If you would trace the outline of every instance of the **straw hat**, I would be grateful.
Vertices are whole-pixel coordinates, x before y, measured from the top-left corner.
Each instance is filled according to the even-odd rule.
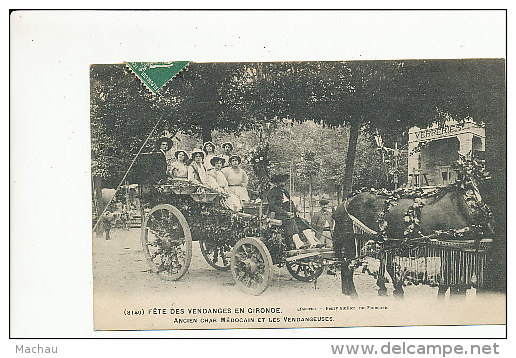
[[[184,153],[185,157],[185,161],[189,160],[189,157],[186,151],[184,150],[176,150],[174,156],[175,154],[176,159],[178,159],[179,152],[180,153]]]
[[[214,142],[208,141],[204,143],[202,149],[205,153],[207,153],[206,148],[207,145],[211,145],[213,148],[214,151],[215,149],[215,144],[213,143]]]
[[[325,198],[321,198],[319,201],[319,203],[321,206],[325,206],[329,204],[330,203],[329,199]]]
[[[225,159],[219,156],[213,156],[210,160],[210,164],[213,166],[215,166],[215,163],[218,161],[222,162],[222,165],[226,164],[225,163]]]
[[[191,159],[194,159],[194,157],[196,154],[200,154],[204,160],[205,154],[202,150],[198,149],[195,149],[191,151],[190,156]]]
[[[237,159],[239,164],[243,161],[242,160],[240,156],[235,154],[236,155],[231,155],[229,158],[228,162],[229,162],[230,165],[232,163],[230,162],[234,159]]]
[[[287,181],[289,179],[289,175],[287,174],[275,174],[270,178],[270,182],[275,183],[279,183]]]
[[[230,142],[224,142],[221,147],[224,148],[225,145],[229,145],[231,148],[232,151],[234,148],[233,144]]]
[[[161,137],[156,141],[156,145],[159,149],[163,142],[166,142],[167,144],[167,151],[171,149],[173,145],[173,141],[170,138],[166,137]]]

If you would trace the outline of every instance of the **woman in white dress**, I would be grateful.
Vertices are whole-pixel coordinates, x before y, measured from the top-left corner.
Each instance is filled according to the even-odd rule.
[[[188,169],[188,181],[196,184],[200,184],[206,187],[213,189],[217,189],[217,184],[212,176],[208,175],[208,172],[204,166],[203,162],[204,158],[204,152],[200,150],[195,150],[190,154],[193,160]]]
[[[229,160],[230,157],[233,150],[233,144],[230,142],[226,142],[222,144],[222,153],[221,157],[225,160],[223,167],[226,167],[230,165]]]
[[[212,164],[212,169],[208,170],[208,175],[212,177],[216,186],[214,189],[222,193],[228,193],[228,184],[227,180],[225,176],[221,170],[225,161],[222,157],[215,155],[210,161],[211,166]]]
[[[169,175],[174,179],[187,180],[188,176],[188,167],[186,163],[189,159],[186,151],[182,150],[177,150],[175,153],[176,161],[172,162],[169,171]]]
[[[206,169],[207,170],[213,169],[213,165],[211,164],[211,160],[215,155],[215,145],[210,141],[207,142],[203,144],[203,151],[205,155],[203,162]]]
[[[192,163],[188,166],[187,177],[188,181],[196,184],[200,184],[205,186],[209,186],[209,182],[206,170],[204,166],[203,161],[205,156],[203,151],[199,150],[195,150],[191,152]]]
[[[247,189],[248,181],[248,177],[246,173],[240,166],[241,161],[241,157],[237,155],[233,155],[229,157],[230,166],[223,169],[223,172],[227,180],[228,184],[228,193],[236,195],[242,201],[250,201]]]
[[[214,189],[223,194],[227,194],[221,202],[224,206],[234,211],[239,211],[242,209],[242,205],[241,201],[237,195],[231,194],[229,192],[229,188],[228,183],[226,177],[222,171],[223,166],[225,161],[221,156],[215,156],[211,159],[211,163],[213,167],[212,169],[208,171],[208,175],[213,179]]]

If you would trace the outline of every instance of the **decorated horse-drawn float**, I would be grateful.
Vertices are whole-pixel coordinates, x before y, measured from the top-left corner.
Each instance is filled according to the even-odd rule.
[[[228,195],[184,180],[161,180],[158,184],[149,182],[139,185],[142,221],[141,238],[143,249],[151,270],[166,280],[178,280],[187,273],[192,256],[192,241],[198,241],[203,256],[210,266],[221,271],[231,270],[235,282],[240,289],[250,294],[259,295],[267,288],[272,278],[274,265],[285,266],[294,278],[307,282],[316,280],[328,265],[341,268],[344,293],[354,295],[353,271],[359,268],[376,277],[380,295],[386,294],[387,272],[392,282],[395,296],[403,296],[403,286],[424,284],[437,287],[441,296],[449,289],[451,293],[463,293],[469,288],[483,287],[487,253],[493,235],[490,210],[482,200],[479,186],[488,176],[475,161],[462,160],[458,165],[459,179],[454,185],[438,188],[401,189],[394,191],[368,189],[354,193],[335,212],[334,248],[312,248],[296,249],[292,240],[287,240],[281,220],[275,220],[269,216],[267,202],[246,203],[241,210],[235,210]],[[351,220],[353,233],[344,228]]]
[[[181,180],[169,180],[161,184],[148,184],[140,185],[142,219],[141,240],[146,258],[152,271],[164,280],[178,280],[186,274],[192,258],[192,241],[198,241],[203,256],[210,266],[221,271],[230,270],[237,286],[246,293],[259,295],[268,287],[273,274],[273,265],[286,266],[291,275],[298,280],[308,282],[315,280],[323,271],[325,261],[333,259],[333,250],[325,248],[315,248],[297,249],[285,239],[281,221],[269,218],[267,214],[267,205],[262,203],[249,203],[244,205],[241,211],[235,211],[230,205],[228,196],[201,185]]]

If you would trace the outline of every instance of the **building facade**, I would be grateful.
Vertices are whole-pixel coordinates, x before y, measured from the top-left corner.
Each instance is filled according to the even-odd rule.
[[[459,154],[469,159],[474,155],[479,155],[485,151],[485,130],[483,126],[476,123],[471,120],[466,120],[460,123],[452,120],[450,120],[441,125],[435,124],[425,129],[417,127],[413,127],[409,130],[408,153],[408,187],[442,186],[446,186],[453,183],[456,179],[456,174],[453,168],[453,163],[458,160]]]

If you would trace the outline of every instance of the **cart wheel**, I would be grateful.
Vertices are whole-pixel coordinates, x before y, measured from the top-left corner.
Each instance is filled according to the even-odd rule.
[[[271,256],[266,246],[260,239],[252,237],[248,237],[242,239],[237,242],[232,251],[231,258],[231,267],[232,275],[238,287],[245,292],[254,295],[260,295],[267,287],[269,282],[272,278],[273,273],[272,268],[273,264]]]
[[[173,206],[168,204],[161,204],[154,207],[146,217],[141,233],[141,240],[144,253],[152,271],[156,273],[164,280],[179,280],[187,271],[191,261],[192,251],[192,239],[190,230],[187,221],[181,212]]]
[[[292,276],[299,281],[308,282],[314,281],[316,279],[322,274],[324,270],[324,266],[320,257],[315,258],[311,257],[294,261],[287,261],[286,264],[287,269]]]
[[[230,255],[231,247],[225,244],[218,244],[210,241],[200,240],[200,248],[203,256],[209,265],[218,270],[225,271],[230,270]]]

